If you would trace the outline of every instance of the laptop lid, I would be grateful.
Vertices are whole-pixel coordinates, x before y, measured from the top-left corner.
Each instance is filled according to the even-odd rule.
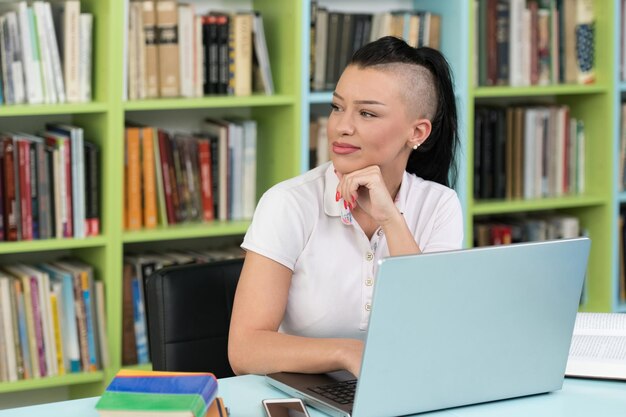
[[[303,387],[305,380],[293,381],[295,374],[288,374],[288,384],[280,375],[268,376],[268,382],[292,395],[302,397],[310,404],[332,414],[360,417],[402,415],[552,391],[561,388],[575,319],[587,265],[590,242],[587,238],[573,239],[488,247],[410,256],[384,258],[380,262],[373,296],[372,309],[360,375],[351,413],[333,403],[320,405],[320,398],[311,399],[310,390]]]

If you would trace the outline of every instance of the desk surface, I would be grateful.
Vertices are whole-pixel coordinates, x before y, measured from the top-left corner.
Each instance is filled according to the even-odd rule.
[[[562,390],[552,393],[458,408],[429,413],[419,414],[425,417],[493,417],[497,416],[518,417],[586,417],[590,416],[613,417],[623,417],[626,413],[626,382],[573,379],[567,378]],[[267,385],[261,376],[249,375],[219,380],[219,395],[223,397],[231,412],[231,417],[265,417],[260,401],[265,398],[277,398],[284,397],[283,393]],[[99,417],[95,407],[98,397],[89,398],[0,411],[0,417]],[[322,417],[327,416],[309,407],[311,417]]]

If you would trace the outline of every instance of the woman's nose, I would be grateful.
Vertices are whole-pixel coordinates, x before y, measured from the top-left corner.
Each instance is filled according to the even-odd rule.
[[[339,114],[336,126],[336,131],[341,135],[350,135],[354,134],[355,129],[352,117],[349,112],[344,112]]]

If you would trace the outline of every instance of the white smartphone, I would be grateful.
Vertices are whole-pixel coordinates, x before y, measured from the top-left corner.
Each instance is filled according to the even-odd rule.
[[[297,398],[278,398],[276,399],[266,399],[262,401],[265,411],[268,417],[310,417],[310,416],[302,400]]]

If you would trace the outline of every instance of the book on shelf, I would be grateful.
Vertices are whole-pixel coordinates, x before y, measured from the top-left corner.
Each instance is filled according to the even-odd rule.
[[[474,222],[474,246],[484,246],[546,240],[573,238],[581,236],[583,232],[578,217],[560,214],[542,214],[528,215],[523,215],[494,216],[478,217]]]
[[[565,375],[573,377],[626,380],[626,315],[617,313],[578,313],[575,323]]]
[[[584,126],[581,121],[570,116],[569,106],[546,105],[527,107],[477,107],[475,112],[474,153],[474,199],[528,199],[581,194],[585,191],[584,176]]]
[[[218,386],[217,380],[213,374],[209,373],[160,372],[146,371],[133,371],[121,370],[115,376],[95,406],[101,417],[112,416],[140,416],[156,412],[161,415],[166,415],[193,417],[202,417],[212,415],[209,409],[216,401]],[[223,410],[223,401],[218,400],[216,406],[221,408],[217,415]]]
[[[104,310],[104,294],[94,295],[94,288],[103,288],[101,282],[94,286],[93,274],[90,266],[74,260],[64,260],[59,262],[31,265],[23,264],[5,265],[0,273],[0,331],[2,335],[0,339],[0,381],[4,382],[47,377],[100,369],[108,362],[108,347],[105,336],[95,334],[98,323],[105,323]]]
[[[479,86],[493,86],[498,85],[523,86],[568,83],[590,84],[595,82],[594,67],[594,14],[592,1],[584,0],[475,0],[474,5],[476,11],[475,56],[474,62],[476,78],[475,83]]]
[[[441,16],[431,12],[416,10],[395,10],[377,13],[351,13],[332,10],[321,6],[317,2],[311,1],[311,28],[310,33],[311,53],[310,78],[312,91],[332,90],[352,54],[362,46],[381,37],[389,35],[405,39],[413,47],[426,46],[438,49],[440,45]]]
[[[576,23],[576,50],[578,77],[579,84],[594,84],[596,80],[595,67],[595,18],[593,0],[577,0]]]
[[[178,58],[179,54],[179,41],[177,25],[178,23],[178,5],[176,1],[172,0],[159,0],[156,4],[157,39],[159,63],[159,91],[161,97],[177,97],[180,93],[180,71]]]

